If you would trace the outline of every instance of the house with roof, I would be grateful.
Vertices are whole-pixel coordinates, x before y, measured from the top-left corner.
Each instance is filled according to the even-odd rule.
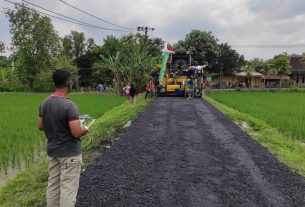
[[[219,88],[221,84],[221,88],[229,88],[242,87],[246,87],[248,82],[250,84],[250,88],[275,88],[279,87],[280,83],[281,80],[282,84],[282,87],[288,87],[289,85],[290,76],[284,75],[280,76],[268,74],[264,74],[259,72],[253,71],[250,76],[248,81],[248,77],[245,71],[241,71],[243,72],[222,73],[224,74],[215,73],[211,73],[206,75],[206,77],[209,77],[211,87],[214,88]],[[205,82],[208,79],[208,78],[206,78]]]
[[[248,80],[251,88],[276,88],[280,86],[287,87],[291,86],[291,80],[295,86],[305,87],[305,59],[303,55],[298,55],[294,54],[289,56],[290,66],[291,64],[291,71],[290,75],[284,75],[268,74],[264,73],[263,68],[255,68],[255,71],[252,72],[249,81],[246,72],[242,71],[241,72],[221,73],[210,73],[205,75],[205,81],[209,80],[210,84],[211,84],[212,88],[229,88],[242,87],[246,87]]]
[[[229,88],[242,87],[246,87],[248,80],[248,78],[246,72],[233,72],[231,73],[225,73],[221,74],[217,73],[211,73],[206,75],[207,78],[208,76],[211,81],[210,80],[210,84],[212,88],[219,88],[221,84],[221,88]],[[264,75],[258,72],[253,71],[251,74],[249,82],[251,84],[250,87],[253,88],[258,88],[262,87],[262,77],[264,77]]]

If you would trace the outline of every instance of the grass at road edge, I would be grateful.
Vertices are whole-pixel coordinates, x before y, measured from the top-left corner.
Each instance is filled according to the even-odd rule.
[[[275,128],[267,124],[263,121],[255,118],[245,113],[242,113],[231,108],[225,105],[220,103],[209,97],[203,95],[203,98],[234,121],[240,124],[244,122],[251,126],[245,129],[250,136],[256,140],[276,157],[282,162],[288,166],[294,171],[305,177],[305,145],[296,140],[291,139],[286,137],[280,132]]]
[[[5,187],[0,190],[0,206],[4,207],[27,206],[43,206],[45,202],[45,193],[47,182],[48,173],[47,170],[47,160],[41,163],[30,167],[21,173],[15,178],[9,181]],[[139,96],[135,105],[127,101],[123,104],[108,111],[101,117],[97,119],[95,124],[92,128],[90,132],[93,138],[89,145],[83,150],[83,155],[85,163],[92,161],[89,159],[92,148],[99,146],[102,142],[107,141],[118,133],[128,121],[134,119],[143,111],[150,101],[145,100],[143,96]]]

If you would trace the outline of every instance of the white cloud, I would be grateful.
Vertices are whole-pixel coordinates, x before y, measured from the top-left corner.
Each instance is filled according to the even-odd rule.
[[[296,47],[292,48],[246,48],[236,47],[239,45],[284,45],[305,43],[305,30],[302,26],[305,19],[305,1],[301,0],[225,0],[221,1],[207,0],[174,0],[170,1],[158,0],[114,0],[110,1],[102,0],[66,0],[67,2],[76,6],[90,13],[114,23],[128,27],[136,28],[138,26],[148,26],[156,29],[152,36],[159,36],[165,40],[175,41],[182,39],[193,29],[212,31],[215,36],[222,42],[229,42],[240,53],[245,55],[248,59],[256,57],[265,58],[269,58],[278,53],[285,51],[289,53],[303,53],[305,48]],[[43,6],[49,9],[76,19],[93,24],[110,28],[114,27],[75,10],[57,0],[52,1],[42,0],[27,0]],[[106,31],[83,27],[72,23],[68,23],[57,20],[53,20],[56,29],[60,35],[68,34],[71,30],[84,31],[87,37],[94,37],[98,43],[102,43],[102,39],[109,35],[121,36],[123,33]],[[3,14],[0,14],[0,40],[9,42],[9,25]],[[12,6],[4,1],[0,3],[0,7],[10,7]],[[21,0],[14,0],[20,3]]]

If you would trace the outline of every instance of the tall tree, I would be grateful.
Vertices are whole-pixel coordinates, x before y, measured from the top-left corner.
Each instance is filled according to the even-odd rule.
[[[5,13],[9,20],[10,24],[10,31],[12,35],[13,55],[14,59],[16,63],[16,68],[19,79],[25,83],[27,83],[31,91],[33,90],[34,82],[38,74],[42,71],[48,69],[52,67],[52,61],[58,52],[59,45],[58,43],[59,38],[53,27],[49,18],[41,15],[33,10],[29,10],[22,6],[16,5],[15,10],[7,9]]]
[[[245,60],[243,55],[239,55],[236,51],[231,48],[231,46],[226,43],[221,43],[219,46],[220,50],[220,54],[218,62],[217,67],[222,68],[222,72],[226,73],[230,73],[239,69],[246,64]]]
[[[195,61],[200,65],[204,64],[207,62],[209,65],[210,69],[216,68],[218,64],[217,65],[220,53],[220,49],[218,43],[218,39],[210,32],[203,31],[197,30],[192,30],[188,35],[187,33],[185,40],[180,41],[175,45],[175,49],[180,47],[184,48],[189,51],[192,56],[193,61]]]
[[[160,38],[151,38],[153,39],[148,39],[147,50],[147,54],[151,55],[152,56],[161,58],[161,54],[162,54],[161,52],[164,46],[164,41]]]
[[[95,42],[93,38],[88,38],[86,42],[86,50],[89,51],[96,47],[97,45],[96,46]]]
[[[73,43],[72,38],[68,35],[64,36],[61,40],[62,44],[62,55],[67,57],[71,59],[71,60],[73,59],[73,55],[72,51],[73,47]]]
[[[85,37],[84,33],[75,31],[71,31],[70,37],[72,42],[72,51],[73,59],[76,60],[80,57],[85,54],[86,48]]]
[[[252,63],[251,62],[247,62],[249,63],[245,66],[245,71],[247,79],[247,80],[246,84],[249,89],[251,86],[251,80],[252,74],[254,71],[254,67]]]
[[[101,51],[103,56],[105,57],[116,56],[117,51],[122,47],[121,43],[119,39],[113,36],[108,36],[104,39],[104,43],[102,47],[102,51]]]
[[[253,66],[255,70],[256,71],[264,73],[267,73],[266,61],[263,60],[265,59],[255,58],[249,61]]]
[[[70,34],[65,36],[61,41],[62,45],[62,54],[67,57],[70,58],[79,69],[78,73],[80,82],[78,83],[82,86],[90,86],[93,79],[92,76],[92,72],[91,68],[96,60],[99,59],[99,58],[95,52],[94,48],[98,46],[95,43],[93,38],[88,38],[87,40],[83,32],[71,31],[71,33]]]
[[[291,67],[289,63],[289,58],[287,54],[283,53],[283,54],[276,55],[272,60],[271,58],[271,63],[274,67],[276,70],[276,74],[282,77],[283,75],[287,75],[290,74],[291,70]],[[282,85],[282,79],[280,79],[280,89]]]
[[[64,38],[62,38],[62,53],[68,57],[69,57],[76,63],[78,62],[78,58],[79,58],[86,53],[87,50],[92,49],[95,45],[94,40],[91,38],[88,39],[87,42],[85,36],[83,32],[71,31],[72,32],[68,35],[64,36]]]

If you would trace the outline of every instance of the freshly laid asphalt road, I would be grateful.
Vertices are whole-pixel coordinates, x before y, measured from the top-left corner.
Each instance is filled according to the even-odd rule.
[[[202,99],[195,99],[187,100],[182,98],[162,97],[155,100],[131,126],[120,136],[118,141],[109,149],[81,175],[80,186],[76,205],[86,207],[91,206],[108,207],[112,206],[167,207],[188,207],[239,206],[246,207],[259,206],[290,207],[294,206],[298,207],[305,206],[305,184],[304,179],[280,162],[259,144],[248,136],[242,129]]]

